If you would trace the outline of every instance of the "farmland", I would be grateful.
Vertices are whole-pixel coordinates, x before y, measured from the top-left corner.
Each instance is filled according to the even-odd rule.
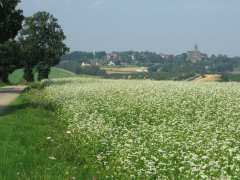
[[[59,68],[55,68],[54,66],[51,70],[50,75],[49,73],[49,78],[58,78],[69,77],[73,77],[77,75],[69,71]],[[23,73],[24,75],[23,69],[19,69],[15,71],[10,75],[9,79],[11,83],[15,84],[19,83],[23,81]],[[37,78],[37,73],[35,73],[35,81]]]
[[[170,82],[115,80],[108,80],[85,78],[74,78],[72,79],[63,79],[43,82],[48,86],[39,94],[38,102],[56,107],[58,121],[67,125],[68,142],[72,142],[76,158],[80,156],[82,162],[87,169],[93,169],[94,175],[98,177],[113,179],[144,179],[148,178],[159,179],[179,179],[220,178],[236,178],[240,176],[240,144],[239,139],[240,121],[239,102],[240,98],[239,83],[204,83],[182,82]]]
[[[145,67],[133,67],[129,66],[131,67],[104,67],[101,69],[105,70],[107,74],[113,74],[117,73],[122,74],[127,74],[136,73],[143,72],[147,71],[147,68]]]

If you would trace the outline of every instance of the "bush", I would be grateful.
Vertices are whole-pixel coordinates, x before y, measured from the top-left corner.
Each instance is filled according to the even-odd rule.
[[[94,75],[98,76],[102,76],[106,74],[105,70],[103,70],[99,67],[101,66],[92,65],[88,65],[90,66],[84,66],[80,67],[80,71],[79,74]]]

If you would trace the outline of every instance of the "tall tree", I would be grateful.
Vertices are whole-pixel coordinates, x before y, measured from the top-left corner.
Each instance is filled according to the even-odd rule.
[[[24,70],[24,79],[28,82],[33,82],[34,80],[34,74],[33,70],[36,65],[37,65],[39,59],[39,51],[37,45],[33,42],[28,40],[24,40],[22,36],[20,36],[19,39],[21,50],[21,54],[22,56],[21,60],[21,64]]]
[[[37,65],[38,75],[38,80],[47,79],[50,71],[51,66],[57,65],[59,63],[60,59],[68,50],[68,49],[64,42],[66,38],[63,31],[61,27],[58,23],[58,20],[52,15],[47,12],[38,12],[30,17],[26,18],[23,27],[21,34],[21,40],[23,47],[27,47],[28,57],[27,61],[32,65],[27,67],[25,65],[25,72],[30,72],[26,68],[33,68],[34,65]]]
[[[13,40],[17,34],[18,32],[22,27],[22,22],[24,18],[23,13],[22,15],[22,10],[17,9],[17,6],[20,1],[21,0],[0,0],[0,81],[7,82],[8,82],[8,76],[14,69],[18,67],[17,57],[15,56],[18,52],[17,53],[18,48],[18,44],[14,41]]]
[[[15,37],[20,29],[22,28],[22,22],[24,18],[23,13],[22,15],[22,10],[17,9],[17,6],[20,1],[21,0],[0,0],[0,43],[2,43],[11,39],[15,38]]]
[[[0,81],[7,83],[9,82],[8,78],[9,74],[13,72],[13,71],[21,66],[19,59],[21,59],[21,54],[20,47],[18,43],[14,41],[8,41],[0,45]]]

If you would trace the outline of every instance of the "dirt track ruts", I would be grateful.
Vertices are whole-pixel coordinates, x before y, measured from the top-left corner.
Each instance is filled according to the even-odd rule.
[[[6,86],[1,88],[0,89],[0,113],[12,102],[19,96],[21,92],[23,92],[26,88],[28,86]]]

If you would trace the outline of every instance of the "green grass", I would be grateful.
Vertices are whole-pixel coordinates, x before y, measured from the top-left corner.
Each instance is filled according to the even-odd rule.
[[[23,179],[42,179],[46,180],[59,179],[92,179],[91,170],[84,168],[84,156],[79,156],[73,145],[67,140],[68,136],[65,129],[65,125],[57,120],[53,110],[50,106],[46,106],[33,103],[34,98],[38,97],[36,92],[34,96],[27,93],[19,97],[18,100],[7,109],[4,114],[0,114],[0,180]],[[51,160],[51,157],[55,157],[55,160]]]
[[[0,87],[2,87],[6,84],[0,82]]]
[[[235,82],[240,82],[240,73],[235,72],[233,73],[226,73],[222,75],[222,76],[223,81],[229,81],[232,82],[230,81]]]
[[[49,78],[60,78],[73,77],[77,75],[69,71],[62,69],[54,67],[51,70],[51,74],[50,72]],[[10,82],[14,84],[17,84],[23,81],[23,71],[22,69],[18,69],[9,76]],[[37,74],[35,74],[35,79],[37,78]]]
[[[77,75],[72,72],[62,69],[53,67],[49,76],[49,78],[53,78],[51,79],[56,78],[60,78],[73,77]]]

